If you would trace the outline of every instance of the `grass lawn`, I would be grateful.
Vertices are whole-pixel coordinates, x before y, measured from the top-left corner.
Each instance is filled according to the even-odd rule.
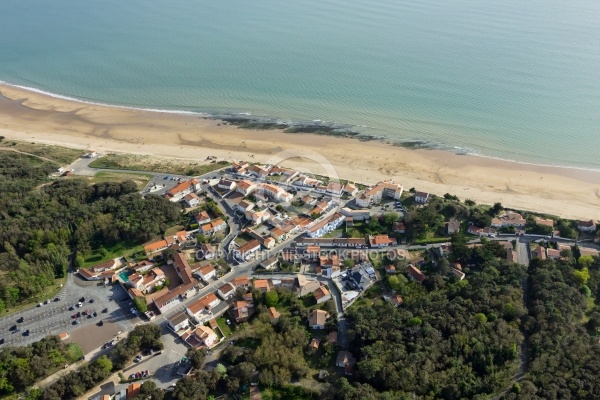
[[[110,172],[103,171],[97,173],[92,179],[92,183],[110,182],[117,183],[123,182],[129,180],[134,181],[139,189],[143,189],[152,177],[152,175],[136,173],[132,173]]]
[[[182,225],[176,225],[167,229],[164,234],[165,237],[174,235],[178,232],[184,229],[184,226]]]
[[[232,331],[229,325],[227,325],[226,320],[226,319],[222,317],[218,319],[217,318],[217,323],[221,331],[222,331],[226,338],[230,336],[232,333]]]
[[[84,355],[83,351],[79,345],[75,343],[72,343],[68,345],[67,351],[69,359],[73,362],[78,360],[80,357]]]
[[[84,263],[84,267],[86,267],[100,263],[117,257],[124,256],[129,256],[135,253],[139,252],[143,252],[143,246],[138,244],[131,241],[123,241],[111,246],[105,248],[107,252],[106,256],[103,257],[97,250],[90,255],[85,258]]]

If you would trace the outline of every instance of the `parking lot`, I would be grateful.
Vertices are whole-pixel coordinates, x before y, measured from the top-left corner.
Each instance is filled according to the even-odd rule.
[[[182,377],[177,372],[182,372],[186,366],[179,363],[186,354],[187,349],[182,340],[166,327],[166,323],[161,324],[163,331],[162,340],[164,344],[164,348],[160,354],[144,355],[140,362],[134,362],[129,366],[124,369],[124,375],[128,378],[132,375],[145,371],[149,372],[148,379],[152,379],[160,388],[166,388]],[[116,389],[126,388],[128,384],[120,384]]]
[[[178,184],[192,178],[181,175],[159,174],[153,174],[153,177],[149,181],[146,186],[142,191],[143,194],[152,194],[161,195],[165,193],[174,187]]]
[[[131,315],[128,315],[129,306],[116,300],[125,298],[126,292],[118,285],[111,285],[105,286],[101,283],[84,281],[74,274],[69,274],[67,282],[62,290],[55,299],[47,299],[49,304],[38,305],[19,313],[4,317],[0,321],[0,339],[4,339],[3,345],[12,346],[21,346],[37,341],[46,336],[59,334],[65,332],[70,334],[83,327],[96,324],[101,320],[118,324],[123,331],[132,328]],[[96,313],[96,317],[89,317],[83,314],[86,310],[91,314]],[[72,317],[78,313],[82,313],[78,318]],[[81,306],[76,305],[83,299]]]

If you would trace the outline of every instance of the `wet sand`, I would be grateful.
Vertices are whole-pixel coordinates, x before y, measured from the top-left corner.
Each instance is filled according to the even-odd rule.
[[[412,150],[373,141],[363,142],[354,139],[308,134],[293,134],[275,130],[247,130],[215,120],[203,118],[197,115],[147,111],[85,103],[57,98],[5,85],[0,85],[0,135],[11,139],[81,148],[94,148],[100,153],[114,152],[203,161],[209,156],[227,160],[246,160],[252,162],[269,162],[284,158],[283,165],[318,174],[327,173],[324,164],[330,163],[340,178],[367,184],[390,178],[410,188],[441,195],[448,193],[456,195],[463,200],[468,198],[486,204],[501,202],[505,207],[542,212],[569,218],[600,219],[600,172],[577,169],[533,165],[466,155],[460,155],[434,150]]]

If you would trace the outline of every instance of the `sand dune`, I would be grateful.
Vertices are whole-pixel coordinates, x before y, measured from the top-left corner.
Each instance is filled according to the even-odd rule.
[[[278,131],[261,131],[247,130],[194,115],[163,113],[89,104],[56,98],[6,85],[0,85],[0,134],[7,138],[79,148],[93,148],[101,153],[117,152],[180,158],[202,161],[209,155],[220,159],[265,162],[284,152],[286,159],[282,164],[315,173],[324,173],[323,158],[331,163],[341,178],[363,183],[373,183],[390,177],[408,188],[412,187],[440,195],[448,193],[488,204],[499,202],[508,207],[543,212],[570,218],[600,219],[600,173],[575,169],[531,165],[473,156],[466,156],[431,150],[410,150],[381,143],[306,134],[289,134]]]

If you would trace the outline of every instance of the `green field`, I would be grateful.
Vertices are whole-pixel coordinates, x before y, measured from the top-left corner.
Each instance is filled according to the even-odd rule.
[[[107,254],[103,256],[99,250],[94,251],[91,255],[85,257],[84,262],[84,267],[87,267],[122,256],[129,256],[134,253],[143,252],[143,246],[139,244],[129,241],[124,241],[116,244],[112,246],[105,247]]]

